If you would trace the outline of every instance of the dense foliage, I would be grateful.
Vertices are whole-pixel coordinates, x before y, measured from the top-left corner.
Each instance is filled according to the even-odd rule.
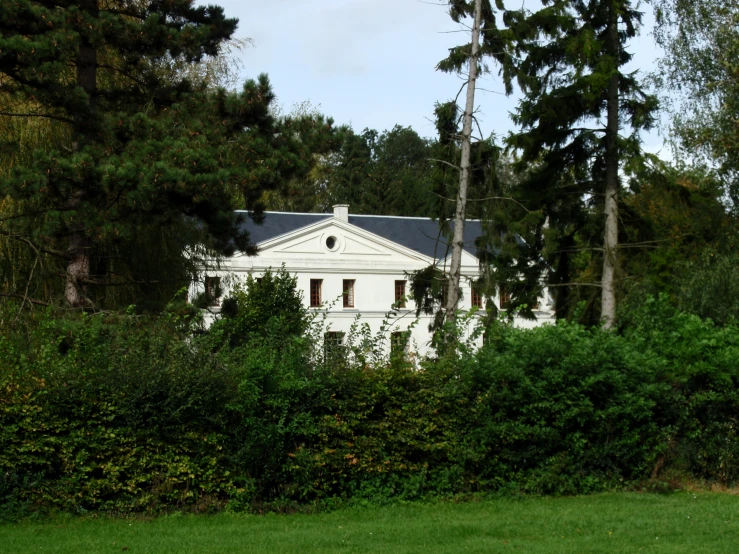
[[[665,51],[657,75],[661,89],[672,92],[666,95],[670,116],[668,123],[675,148],[675,156],[680,162],[714,169],[735,212],[739,198],[739,183],[736,178],[739,167],[739,145],[735,121],[739,107],[739,81],[737,77],[736,54],[739,47],[739,3],[735,0],[654,0],[657,22],[655,29],[655,40]]]
[[[223,341],[229,320],[249,322],[242,311],[218,324],[212,333],[190,333],[176,309],[156,320],[132,315],[58,318],[49,313],[0,337],[0,500],[6,513],[55,508],[72,511],[153,512],[178,508],[196,510],[243,509],[356,499],[420,498],[424,496],[496,491],[571,494],[657,481],[670,472],[730,484],[739,480],[738,393],[739,328],[732,322],[721,328],[652,299],[633,315],[623,336],[566,323],[527,331],[496,324],[487,330],[485,346],[477,352],[451,353],[417,367],[398,356],[371,364],[366,358],[329,359],[316,354],[321,342],[296,332],[284,318],[269,318],[268,333],[246,333],[242,342]],[[263,309],[245,298],[260,285],[253,283],[240,295],[239,310]],[[277,291],[282,278],[278,274],[270,286]],[[5,312],[4,325],[14,316]]]
[[[0,190],[0,199],[5,200],[0,235],[24,249],[29,262],[23,275],[2,263],[2,296],[32,297],[40,303],[56,303],[62,298],[76,308],[119,308],[146,294],[159,302],[192,280],[204,245],[217,254],[253,251],[239,209],[259,214],[262,194],[287,180],[304,176],[315,162],[314,154],[326,152],[332,139],[331,122],[316,116],[285,118],[273,116],[275,95],[265,74],[244,83],[240,92],[213,88],[207,76],[192,70],[206,58],[218,58],[238,25],[217,6],[196,6],[193,0],[43,2],[25,0],[0,2],[0,155],[4,166]],[[7,121],[53,121],[55,128],[41,139],[29,141]]]

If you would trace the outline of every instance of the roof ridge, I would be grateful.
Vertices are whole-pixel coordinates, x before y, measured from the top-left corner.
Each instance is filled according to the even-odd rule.
[[[334,217],[332,213],[323,213],[301,212],[294,212],[272,211],[265,211],[261,213],[268,214],[276,214],[295,215],[318,216]],[[242,213],[250,213],[250,210],[234,210],[235,212]]]
[[[349,217],[372,218],[386,218],[397,219],[414,220],[437,221],[430,217],[412,216],[375,215],[371,214],[356,214],[348,213]],[[313,216],[334,217],[333,213],[296,212],[274,211],[265,211],[261,213],[268,214],[301,215],[302,216]],[[465,219],[466,222],[480,222],[480,219]],[[234,210],[235,212],[242,213],[249,213],[249,210]]]

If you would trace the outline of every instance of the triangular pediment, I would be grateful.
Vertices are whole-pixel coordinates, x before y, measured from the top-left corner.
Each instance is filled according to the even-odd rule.
[[[313,258],[354,260],[401,261],[410,259],[416,261],[428,261],[425,256],[387,239],[345,222],[332,219],[317,223],[258,244],[259,256],[265,258],[285,257],[293,259],[306,258]]]
[[[463,249],[461,260],[461,266],[464,268],[479,268],[479,262],[478,258],[474,256],[467,251]],[[440,259],[436,262],[437,267],[444,268],[450,267],[452,256],[450,252],[445,258]]]
[[[314,254],[319,253],[319,236],[312,236],[310,237],[296,240],[274,248],[274,252],[279,252],[303,254]]]
[[[360,240],[353,236],[345,236],[345,244],[344,253],[347,254],[365,255],[374,256],[388,256],[392,254],[388,251],[365,241]]]

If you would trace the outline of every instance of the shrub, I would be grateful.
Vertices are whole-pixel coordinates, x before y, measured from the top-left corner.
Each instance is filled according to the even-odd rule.
[[[200,510],[356,499],[418,498],[474,492],[517,491],[545,494],[572,494],[635,485],[667,469],[726,484],[739,481],[738,390],[739,328],[731,322],[720,328],[695,316],[678,312],[659,299],[651,299],[631,314],[630,325],[621,335],[569,324],[522,330],[496,323],[487,330],[488,341],[480,351],[463,349],[417,366],[401,356],[384,359],[350,355],[342,364],[323,364],[310,337],[296,332],[309,324],[280,318],[236,341],[228,340],[228,317],[211,333],[190,335],[174,315],[151,319],[132,315],[59,317],[49,313],[0,336],[0,506],[0,518],[29,509],[57,508],[72,511],[153,512],[172,509]]]

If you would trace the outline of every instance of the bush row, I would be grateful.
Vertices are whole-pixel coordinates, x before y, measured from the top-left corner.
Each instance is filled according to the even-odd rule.
[[[278,318],[250,330],[242,327],[237,342],[229,330],[240,322],[223,320],[208,333],[191,334],[171,315],[153,319],[128,315],[55,318],[47,314],[22,330],[0,336],[0,503],[7,510],[56,508],[69,511],[152,512],[174,509],[209,510],[320,503],[359,498],[382,499],[499,491],[568,495],[631,486],[670,471],[732,485],[739,479],[739,438],[737,434],[739,363],[739,326],[719,327],[650,300],[621,335],[564,323],[525,331],[495,323],[487,332],[487,342],[478,352],[450,353],[415,367],[402,358],[369,362],[354,356],[323,363],[309,332],[286,332]]]

